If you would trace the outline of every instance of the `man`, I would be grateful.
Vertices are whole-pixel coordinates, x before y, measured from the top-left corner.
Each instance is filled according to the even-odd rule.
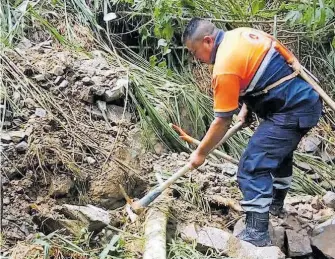
[[[317,124],[322,112],[322,105],[319,96],[308,83],[298,76],[288,64],[283,56],[274,46],[280,46],[284,48],[278,41],[264,32],[249,28],[240,28],[225,32],[216,28],[214,24],[208,21],[194,18],[188,24],[182,37],[189,51],[198,59],[209,64],[214,64],[212,81],[215,118],[205,136],[196,150],[191,156],[190,164],[194,169],[201,165],[210,151],[225,134],[231,123],[233,114],[237,112],[240,100],[244,103],[237,117],[244,123],[249,111],[254,112],[263,120],[251,138],[245,151],[241,158],[238,171],[238,183],[243,195],[242,206],[246,212],[246,227],[238,237],[257,246],[267,246],[272,244],[268,234],[269,212],[277,216],[283,212],[283,204],[292,180],[292,163],[293,153],[301,139],[311,128]],[[288,52],[289,57],[294,57],[292,53]]]

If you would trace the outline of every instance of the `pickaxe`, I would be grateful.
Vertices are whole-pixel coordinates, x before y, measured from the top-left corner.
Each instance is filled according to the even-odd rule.
[[[185,166],[180,169],[168,179],[164,182],[160,182],[159,186],[152,190],[139,200],[133,202],[126,193],[121,185],[120,188],[127,202],[126,209],[132,221],[135,221],[138,214],[151,203],[165,190],[179,178],[185,174],[193,169],[190,164],[186,164]],[[232,136],[242,127],[243,123],[239,122],[230,128],[222,139],[211,152],[212,153],[224,158],[225,159],[236,164],[239,162],[237,160],[227,155],[220,151],[215,149],[217,147],[225,142]],[[180,128],[174,125],[170,125],[181,134],[181,138],[189,142],[198,145],[201,142],[193,138],[188,135]]]

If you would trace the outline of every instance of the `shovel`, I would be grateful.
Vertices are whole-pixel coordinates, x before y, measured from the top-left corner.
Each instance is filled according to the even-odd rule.
[[[120,186],[121,191],[123,194],[127,202],[126,209],[133,223],[136,219],[138,213],[139,214],[149,205],[165,190],[179,178],[188,172],[194,169],[190,164],[186,164],[185,166],[180,169],[168,179],[165,181],[160,183],[160,185],[151,191],[139,200],[135,201],[131,200],[121,185]],[[220,142],[216,146],[216,147],[222,144],[233,135],[242,127],[243,123],[239,122],[227,131],[227,132]],[[182,137],[192,139],[192,143],[200,143],[199,141],[194,139],[189,136],[184,132]],[[212,149],[213,153],[217,151]],[[180,128],[176,127],[179,129],[183,132]],[[221,153],[225,155],[222,151]]]

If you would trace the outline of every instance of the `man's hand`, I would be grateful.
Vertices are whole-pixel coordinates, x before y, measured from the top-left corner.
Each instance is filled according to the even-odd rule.
[[[238,115],[238,120],[242,122],[244,127],[246,127],[250,125],[252,121],[251,117],[247,108],[246,104],[243,104],[241,109]]]
[[[226,133],[231,123],[232,119],[232,117],[223,118],[217,117],[216,117],[212,123],[204,138],[203,138],[198,147],[191,155],[189,164],[194,168],[198,167],[204,163],[206,157],[215,146],[223,137]]]
[[[204,163],[206,157],[207,156],[202,154],[197,150],[196,150],[191,154],[190,159],[190,165],[195,169],[199,167]]]

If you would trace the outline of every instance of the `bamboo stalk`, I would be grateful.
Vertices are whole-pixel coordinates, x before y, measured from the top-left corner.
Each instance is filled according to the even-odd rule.
[[[168,204],[166,200],[166,192],[162,196],[161,201],[154,206],[149,209],[147,215],[145,225],[145,247],[144,252],[143,259],[166,259],[167,254],[166,249],[166,232],[168,217],[169,208]]]

